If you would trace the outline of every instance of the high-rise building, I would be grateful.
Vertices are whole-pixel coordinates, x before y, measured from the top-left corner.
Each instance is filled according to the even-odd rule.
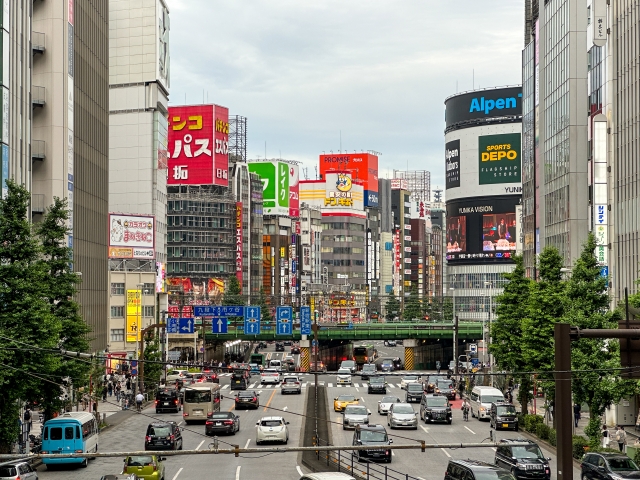
[[[410,244],[411,252],[411,289],[415,288],[418,296],[421,300],[429,296],[429,271],[428,266],[430,255],[430,234],[427,233],[426,220],[423,218],[416,218],[410,220],[411,228],[411,240]]]
[[[394,253],[394,295],[404,304],[404,299],[410,294],[411,286],[411,209],[410,194],[406,180],[400,179],[391,179],[391,206],[393,215]]]
[[[8,168],[7,174],[28,186],[32,193],[32,215],[37,222],[55,196],[68,199],[70,214],[68,245],[73,248],[74,270],[83,274],[78,295],[82,315],[91,329],[92,347],[97,350],[106,348],[108,343],[108,261],[107,257],[109,172],[109,0],[89,0],[85,2],[57,1],[18,6],[14,1],[9,10],[3,9],[4,14],[13,15],[15,30],[11,34],[9,57],[10,68],[4,69],[3,85],[11,87],[11,102],[8,91],[3,91],[3,104],[15,108],[8,116],[17,122],[7,126],[13,133],[3,132],[3,139],[12,138],[11,151],[3,152],[3,162]],[[27,17],[30,11],[33,31],[33,60],[29,71],[30,57],[26,56],[29,34]],[[32,116],[24,102],[30,95],[33,111]],[[28,153],[29,128],[31,132],[31,149]]]

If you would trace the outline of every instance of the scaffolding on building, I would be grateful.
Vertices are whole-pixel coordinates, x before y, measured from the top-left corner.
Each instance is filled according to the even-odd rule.
[[[229,117],[229,134],[228,139],[229,143],[228,147],[229,157],[229,163],[247,163],[247,117],[237,115]]]
[[[393,173],[394,178],[399,179],[403,179],[407,181],[407,187],[410,192],[410,199],[414,202],[421,202],[426,203],[430,202],[431,193],[430,184],[430,172],[426,170],[411,170],[403,171],[394,169]]]

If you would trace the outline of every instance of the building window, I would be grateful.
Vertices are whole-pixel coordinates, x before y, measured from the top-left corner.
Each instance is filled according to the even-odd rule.
[[[111,283],[111,295],[124,295],[125,291],[125,284],[123,283]]]
[[[144,317],[153,317],[154,315],[154,306],[144,306]]]
[[[143,291],[145,295],[153,295],[155,291],[155,283],[144,283],[143,286]]]
[[[111,317],[114,318],[124,318],[124,306],[111,306]]]
[[[124,329],[111,329],[111,335],[110,333],[111,342],[124,342]]]

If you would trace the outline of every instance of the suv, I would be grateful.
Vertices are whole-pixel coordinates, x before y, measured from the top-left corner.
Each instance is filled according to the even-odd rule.
[[[506,480],[513,477],[507,472],[502,469],[487,463],[475,460],[449,460],[445,476],[445,480]]]
[[[9,478],[13,480],[37,480],[38,476],[36,470],[31,466],[29,461],[22,460],[18,460],[13,462],[4,464],[0,466],[0,479]]]
[[[369,364],[371,363],[367,364],[364,364],[361,371],[361,378],[364,382],[364,380],[369,380],[372,375],[376,375],[377,373],[377,368],[375,364]]]
[[[518,421],[516,409],[513,405],[507,402],[495,402],[491,404],[489,420],[490,418],[490,427],[497,430],[502,429],[513,429],[514,431],[518,431]]]
[[[379,447],[392,444],[393,442],[388,436],[385,428],[381,425],[357,425],[355,428],[352,445],[357,446],[374,446]],[[380,459],[385,461],[390,464],[392,460],[392,450],[378,448],[370,450],[355,450],[353,453],[360,462],[363,458],[370,459]]]
[[[368,391],[369,394],[374,393],[378,393],[387,394],[387,384],[384,377],[380,376],[373,376],[369,378]]]
[[[447,398],[443,396],[439,396],[428,394],[424,394],[421,399],[420,410],[420,416],[424,421],[425,423],[432,422],[446,422],[451,425],[452,421],[452,410]]]
[[[163,388],[158,390],[155,397],[155,408],[156,414],[160,413],[163,411],[171,411],[177,413],[181,410],[179,393],[176,389],[168,388]]]
[[[406,403],[420,402],[423,394],[423,383],[409,383],[406,387],[406,397],[405,399]]]
[[[600,480],[604,479],[609,480],[613,478],[638,478],[638,467],[633,460],[632,460],[623,453],[587,453],[584,457],[581,464],[582,479],[589,480]]]
[[[284,343],[280,342],[276,342],[275,347],[275,351],[277,352],[281,351],[284,352],[285,350],[284,345],[285,347]]]
[[[154,422],[148,425],[145,440],[145,450],[182,450],[183,442],[181,431],[176,422],[170,421],[172,422]]]
[[[499,448],[497,446],[494,462],[496,466],[509,470],[516,479],[533,479],[550,480],[550,472],[549,459],[544,457],[538,445],[534,441],[523,439],[501,439]],[[512,446],[512,442],[527,443],[530,445],[522,446]],[[582,479],[586,478],[583,472]]]

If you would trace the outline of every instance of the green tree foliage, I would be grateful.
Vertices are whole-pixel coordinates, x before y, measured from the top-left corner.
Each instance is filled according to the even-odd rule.
[[[452,297],[444,297],[432,297],[427,305],[425,305],[424,312],[426,316],[428,316],[429,320],[435,322],[452,322],[454,319],[454,314],[453,301]]]
[[[401,306],[399,301],[395,295],[389,295],[386,302],[385,309],[385,317],[387,321],[393,321],[396,317],[400,317],[402,313],[401,310]]]
[[[414,285],[409,295],[405,301],[405,305],[402,314],[402,318],[406,321],[410,321],[423,319],[424,314],[423,311],[423,306],[419,298],[417,290],[417,286]]]
[[[222,305],[232,306],[233,305],[244,305],[245,303],[244,299],[242,295],[242,287],[239,281],[235,275],[228,278],[227,286],[223,295],[222,301]]]
[[[41,247],[32,232],[28,217],[29,192],[23,187],[7,180],[7,197],[0,199],[0,392],[0,453],[8,453],[19,432],[17,419],[20,406],[19,399],[25,400],[30,392],[38,391],[43,381],[33,375],[43,378],[60,368],[60,357],[43,351],[37,348],[49,349],[57,347],[62,328],[58,319],[51,312],[50,306],[43,294],[43,287],[46,283],[48,273],[45,263],[41,261]]]
[[[268,305],[266,296],[264,291],[264,287],[261,287],[258,299],[258,304],[261,308],[261,322],[272,322],[273,320],[271,314],[270,305]]]
[[[160,379],[162,372],[162,363],[152,363],[162,361],[162,355],[159,340],[152,332],[148,332],[145,336],[144,341],[145,346],[142,360],[149,361],[144,363],[144,391],[149,392],[154,391],[160,383]]]
[[[54,198],[54,202],[45,215],[43,221],[35,226],[35,232],[42,246],[41,262],[46,273],[41,288],[43,296],[48,302],[51,314],[60,322],[60,331],[57,346],[66,350],[88,352],[90,347],[88,337],[89,329],[80,314],[79,304],[74,300],[80,278],[71,269],[72,251],[66,244],[68,215],[67,199]],[[90,364],[80,359],[65,358],[54,373],[57,384],[65,377],[71,377],[75,388],[83,386],[90,370]],[[43,402],[46,418],[51,418],[53,412],[62,409],[59,387],[49,382],[41,382],[38,393]]]
[[[562,280],[563,259],[556,248],[547,245],[540,255],[538,269],[540,280],[531,284],[527,311],[527,315],[522,322],[522,355],[526,369],[545,372],[553,371],[555,366],[554,347],[554,332],[555,324],[562,319],[565,312],[565,306],[566,282]],[[554,394],[554,382],[553,375],[546,375],[539,378],[549,400],[553,402]]]
[[[490,351],[498,366],[502,369],[512,372],[526,371],[527,367],[522,353],[522,323],[528,312],[530,292],[532,288],[532,280],[526,277],[522,256],[514,257],[515,267],[513,271],[502,275],[508,280],[501,295],[496,298],[496,318],[492,323],[491,332],[492,342],[490,346]],[[528,388],[521,388],[519,392],[521,404],[526,406],[532,398]],[[527,382],[527,375],[516,375],[517,383]]]

